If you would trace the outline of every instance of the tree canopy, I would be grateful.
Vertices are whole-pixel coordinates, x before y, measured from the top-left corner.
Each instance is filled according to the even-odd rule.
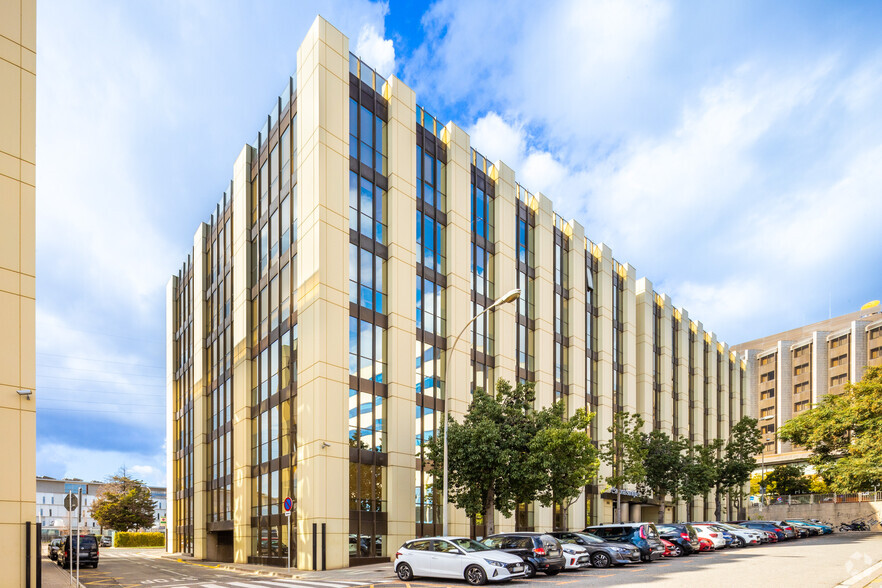
[[[613,423],[607,429],[611,436],[601,446],[601,459],[611,467],[611,473],[604,477],[605,482],[615,489],[617,496],[617,522],[621,523],[621,491],[625,484],[640,484],[645,478],[644,463],[647,449],[643,432],[644,421],[639,414],[632,414],[625,412],[619,412],[614,415]]]
[[[846,385],[844,393],[826,395],[819,405],[795,417],[778,429],[779,438],[812,451],[810,462],[834,492],[851,492],[867,490],[882,485],[882,367],[868,367],[861,381]]]
[[[91,515],[102,527],[124,532],[134,529],[152,527],[154,520],[154,503],[149,489],[143,481],[129,477],[123,468],[117,475],[111,476],[90,508]]]
[[[457,423],[451,415],[448,422],[449,501],[473,517],[482,514],[488,536],[495,532],[494,510],[498,510],[505,516],[511,516],[518,504],[539,500],[546,504],[559,503],[565,509],[595,474],[597,465],[596,453],[586,429],[592,415],[580,411],[570,419],[565,418],[561,402],[536,412],[533,408],[535,396],[533,383],[520,383],[514,387],[507,381],[499,379],[494,395],[477,388],[463,423]],[[433,480],[433,494],[438,497],[443,484],[443,428],[426,444]]]

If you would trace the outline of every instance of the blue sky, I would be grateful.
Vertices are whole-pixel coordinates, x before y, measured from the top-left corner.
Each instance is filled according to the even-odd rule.
[[[229,181],[235,156],[254,135],[296,63],[296,48],[318,13],[350,37],[352,50],[385,75],[395,74],[416,90],[418,102],[438,118],[465,127],[480,153],[511,165],[523,186],[551,197],[560,215],[581,221],[590,239],[610,245],[617,260],[629,263],[726,342],[735,343],[856,310],[866,301],[882,297],[882,233],[879,229],[882,177],[882,5],[870,2],[738,2],[686,3],[661,1],[437,2],[235,2],[231,1],[73,2],[45,0],[38,3],[37,330],[38,474],[102,479],[123,465],[150,483],[165,483],[165,285],[189,252],[198,222],[205,221]]]

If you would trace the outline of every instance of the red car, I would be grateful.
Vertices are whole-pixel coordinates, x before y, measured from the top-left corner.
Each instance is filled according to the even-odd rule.
[[[670,557],[674,555],[674,544],[671,542],[663,538],[660,538],[665,548],[663,555],[665,557]]]
[[[700,552],[711,551],[715,551],[715,547],[712,541],[707,538],[699,537],[700,546],[699,550]]]

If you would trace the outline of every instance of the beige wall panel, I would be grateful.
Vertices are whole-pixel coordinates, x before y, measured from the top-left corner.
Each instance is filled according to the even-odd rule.
[[[22,32],[21,30],[23,9],[28,10],[22,5],[28,3],[21,0],[5,0],[0,6],[0,34],[18,44],[22,44]]]
[[[21,230],[20,226],[21,212],[21,183],[6,177],[0,176],[0,221],[0,266],[18,273],[21,269],[20,261],[21,257]]]
[[[582,408],[589,412],[586,384],[586,259],[584,226],[574,220],[570,220],[571,234],[567,259],[569,280],[568,320],[569,330],[569,346],[564,352],[568,354],[569,374],[567,383],[569,386],[568,411],[570,416],[574,415],[577,409]],[[584,528],[586,518],[585,490],[568,509],[566,525],[568,529],[578,530]]]
[[[416,151],[415,112],[415,93],[397,78],[393,77],[385,85],[384,94],[389,103],[388,137],[389,185],[387,204],[389,243],[389,258],[386,262],[389,324],[387,330],[388,393],[387,406],[388,455],[389,459],[387,489],[388,521],[387,552],[413,537],[415,526],[413,498],[415,485],[414,466],[415,438],[414,351],[416,344],[416,228],[415,223],[416,207],[415,166]]]
[[[23,111],[21,99],[21,71],[19,67],[4,61],[0,61],[0,150],[15,157],[21,157],[21,145],[22,117]],[[0,17],[0,22],[4,21]]]
[[[660,339],[661,345],[661,369],[660,374],[661,380],[660,409],[661,429],[673,437],[674,419],[673,376],[673,333],[672,329],[673,311],[670,297],[666,295],[661,295],[662,303],[660,310],[662,314]]]
[[[636,281],[636,405],[637,411],[645,421],[645,431],[653,430],[653,397],[654,331],[654,318],[653,314],[654,296],[651,283],[645,277]]]
[[[205,307],[205,250],[210,228],[207,224],[202,223],[194,236],[193,255],[193,288],[194,294],[193,317],[193,372],[194,376],[193,397],[193,472],[194,557],[201,559],[206,558],[206,538],[207,500],[208,494],[206,486],[207,468],[207,400],[204,394],[207,375],[204,345],[206,330],[207,313]]]
[[[623,344],[624,357],[623,398],[625,410],[632,413],[638,410],[636,388],[637,370],[636,361],[636,270],[627,262],[624,266],[626,273],[624,281],[625,291],[623,297],[623,317],[624,321]]]
[[[0,331],[0,383],[18,388],[21,381],[20,356],[21,318],[21,297],[0,291],[0,323],[4,326]]]
[[[34,277],[36,273],[36,225],[35,219],[36,211],[35,187],[22,183],[21,188],[20,211],[21,216],[20,225],[20,272]]]
[[[27,71],[21,70],[20,86],[21,94],[21,121],[36,121],[36,75]],[[29,125],[23,122],[21,129],[20,157],[27,162],[36,163],[36,135],[31,125],[29,133]],[[34,184],[33,178],[29,183]]]
[[[298,567],[311,568],[314,564],[332,569],[348,566],[348,405],[348,190],[348,97],[348,40],[319,16],[298,51],[298,96],[306,99],[298,99],[298,216],[300,220],[298,248],[298,333],[301,340],[313,342],[298,348],[298,388],[297,417],[298,429],[297,519]],[[312,562],[312,523],[327,524],[327,562]]]
[[[514,171],[500,160],[494,165],[497,171],[493,215],[495,227],[494,283],[496,298],[500,297],[517,287],[516,268],[516,247],[517,197]],[[515,371],[516,367],[516,303],[502,305],[493,312],[495,343],[495,362],[494,377],[516,383]]]
[[[451,351],[456,337],[472,316],[470,254],[471,233],[470,212],[471,174],[470,170],[471,162],[470,142],[468,134],[452,122],[446,126],[448,144],[447,179],[448,183],[446,236],[447,242],[447,287],[445,291],[447,319],[447,345],[446,360],[448,364],[447,380],[444,384],[448,408],[452,416],[461,422],[471,399],[470,389],[471,371],[469,336],[467,331],[455,350]],[[449,506],[449,534],[470,536],[469,521],[463,511]]]
[[[613,368],[613,278],[612,251],[604,243],[598,245],[599,253],[597,279],[595,285],[598,301],[598,310],[599,314],[597,322],[598,333],[598,379],[597,428],[601,443],[609,437],[608,429],[613,423],[614,402],[613,393],[615,375]],[[602,463],[599,472],[599,476],[611,475],[611,470],[608,465]],[[608,485],[601,479],[599,483],[601,491]]]

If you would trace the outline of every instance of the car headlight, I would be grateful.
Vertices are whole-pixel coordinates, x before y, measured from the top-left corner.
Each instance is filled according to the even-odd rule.
[[[490,565],[496,567],[506,567],[506,563],[488,559],[485,558],[485,561]]]

